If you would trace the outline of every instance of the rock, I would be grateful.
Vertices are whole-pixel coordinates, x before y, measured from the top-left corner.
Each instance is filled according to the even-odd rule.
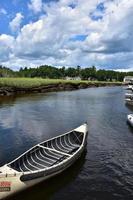
[[[42,93],[55,91],[72,90],[82,89],[92,87],[96,87],[111,86],[115,86],[122,85],[122,83],[114,84],[116,83],[95,82],[91,82],[71,83],[72,82],[68,83],[69,82],[65,83],[61,82],[60,83],[54,84],[43,85],[41,86],[29,88],[25,88],[11,87],[1,87],[0,90],[0,96],[9,96],[17,94],[32,93]]]

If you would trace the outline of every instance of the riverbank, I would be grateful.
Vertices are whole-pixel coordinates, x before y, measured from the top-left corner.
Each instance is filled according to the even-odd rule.
[[[54,91],[74,90],[85,88],[94,87],[113,86],[120,86],[124,83],[120,82],[107,82],[89,81],[77,81],[69,80],[69,81],[58,79],[50,79],[32,78],[0,78],[0,96],[8,96],[17,94],[30,93],[42,93]]]

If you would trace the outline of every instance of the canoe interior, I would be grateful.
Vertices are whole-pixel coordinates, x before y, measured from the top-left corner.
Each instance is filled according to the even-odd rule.
[[[17,159],[9,164],[8,166],[15,170],[19,172],[30,172],[44,169],[50,167],[63,161],[74,154],[80,147],[83,141],[83,133],[75,131],[73,131],[71,132],[66,134],[47,141],[39,144],[34,147],[25,153]]]

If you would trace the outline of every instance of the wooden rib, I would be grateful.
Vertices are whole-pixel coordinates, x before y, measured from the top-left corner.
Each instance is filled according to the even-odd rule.
[[[48,144],[47,146],[48,148],[53,149],[55,149],[56,150],[52,143],[52,141],[49,142],[50,146],[49,144],[50,147],[48,147]],[[52,151],[52,155],[53,154],[57,156],[57,158],[61,158],[61,155],[60,154],[56,152],[56,153]]]
[[[51,157],[53,158],[51,159],[52,158],[48,158],[52,160],[54,159],[54,163],[59,157],[55,157],[55,154],[53,155],[53,152],[49,152],[52,153],[52,155],[45,151],[47,150],[43,148],[43,152],[50,157]]]
[[[24,157],[22,157],[22,161],[23,165],[25,168],[26,169],[29,171],[30,171],[32,170],[28,168],[24,160]],[[26,170],[25,169],[25,171],[26,171]]]
[[[32,154],[31,153],[30,157],[33,162],[34,165],[34,163],[38,166],[35,166],[39,169],[43,168],[41,167],[45,168],[46,166],[39,163],[35,160],[35,157],[34,159]]]
[[[42,159],[43,157],[43,160],[47,163],[51,165],[54,161],[55,160],[52,160],[43,155],[40,151],[40,150],[39,148],[39,153],[41,157]],[[44,159],[46,159],[50,160],[48,161]],[[53,162],[50,162],[51,161]]]
[[[37,170],[40,169],[38,168],[32,164],[30,162],[27,157],[27,156],[26,154],[26,159],[28,164]],[[34,171],[36,170],[32,170],[30,171]]]
[[[38,146],[44,148],[44,149],[48,149],[48,150],[56,152],[63,155],[70,156],[72,156],[68,154],[57,150],[55,149],[50,148],[46,147],[43,146],[39,144]]]
[[[60,151],[62,152],[63,151],[65,154],[66,153],[68,152],[65,152],[64,151],[60,146],[62,145],[58,144],[58,143],[57,139],[59,138],[55,138],[54,140],[55,144],[54,146],[51,139],[50,145],[51,144],[50,146],[53,147],[51,148],[58,151],[62,150]],[[58,149],[59,149],[59,150],[58,150]]]
[[[49,142],[52,149],[55,149],[53,145],[52,141]]]
[[[20,171],[24,172],[23,171],[23,168],[22,170],[20,163],[20,159],[19,158],[18,163]]]
[[[71,142],[69,138],[69,135],[66,135],[66,141],[70,147],[71,146],[72,148],[76,148],[75,147]]]
[[[60,139],[60,143],[62,147],[63,148],[67,150],[68,151],[72,150],[71,149],[63,145],[62,138],[61,136]]]
[[[72,149],[75,147],[71,145],[70,147],[70,145],[66,140],[66,136],[63,137],[65,145],[72,150]]]
[[[50,151],[50,156],[52,156],[55,155],[57,160],[58,159],[61,158],[63,156],[56,152]],[[52,155],[51,155],[52,154]],[[55,157],[54,158],[55,158]]]
[[[34,161],[35,161],[41,166],[45,167],[45,168],[49,166],[44,165],[47,163],[44,164],[39,163],[38,159],[39,160],[41,160],[36,153],[35,151],[35,158],[37,158],[37,160],[36,160],[32,157]],[[44,159],[43,162],[44,163]]]
[[[70,136],[69,134],[68,136],[68,140],[71,145],[75,147],[79,147],[79,145],[77,145],[71,142],[69,135]]]
[[[60,140],[58,145],[58,141],[56,137],[55,142],[55,144],[58,149],[66,153],[68,153],[66,151],[62,149],[60,145]]]

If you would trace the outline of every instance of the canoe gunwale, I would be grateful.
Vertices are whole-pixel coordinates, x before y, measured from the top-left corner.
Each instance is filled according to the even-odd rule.
[[[62,152],[62,154],[67,155],[65,156],[69,156],[60,162],[51,166],[36,170],[32,171],[25,171],[21,172],[17,171],[14,170],[14,174],[13,172],[9,173],[5,173],[4,175],[4,173],[0,174],[0,178],[3,177],[16,176],[20,176],[20,177],[24,175],[28,175],[38,173],[44,172],[45,174],[45,172],[53,170],[55,168],[57,168],[64,165],[68,162],[68,163],[76,157],[76,155],[80,154],[80,151],[81,153],[85,145],[85,141],[87,136],[87,132],[86,128],[84,131],[79,131],[75,130],[78,128],[74,129],[68,132],[58,136],[56,136],[50,139],[44,141],[34,146],[28,150],[12,161],[5,165],[6,166],[9,168],[10,168],[10,164],[14,163],[16,161],[23,156],[29,152],[33,149],[37,147],[44,148],[49,148],[42,145],[43,144],[46,142],[53,140],[57,138],[61,138],[61,137],[71,133],[74,131],[75,131],[79,132],[83,134],[83,137],[82,142],[79,147],[72,155],[65,153]],[[85,124],[81,125],[87,126],[86,122]],[[54,150],[53,151],[55,150],[51,148],[50,150]]]

